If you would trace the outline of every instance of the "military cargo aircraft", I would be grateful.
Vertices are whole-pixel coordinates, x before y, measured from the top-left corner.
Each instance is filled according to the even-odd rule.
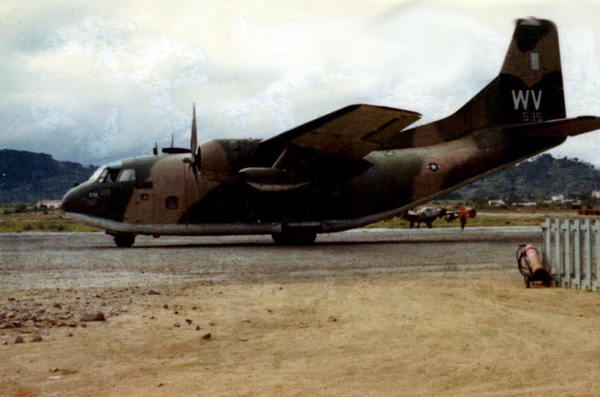
[[[262,140],[216,139],[197,144],[196,115],[193,111],[191,149],[164,148],[164,154],[126,159],[100,167],[88,181],[70,190],[63,199],[62,207],[73,219],[107,230],[119,247],[132,247],[137,235],[209,235],[270,234],[277,245],[312,245],[317,234],[342,231],[400,215],[408,210],[561,144],[569,137],[600,128],[600,117],[566,118],[557,28],[551,20],[519,19],[499,75],[454,114],[434,122],[405,130],[422,115],[411,111],[372,105],[354,105],[343,108],[270,138]]]

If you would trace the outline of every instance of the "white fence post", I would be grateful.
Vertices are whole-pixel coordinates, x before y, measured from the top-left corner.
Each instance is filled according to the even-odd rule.
[[[564,255],[564,273],[563,286],[569,288],[571,287],[572,275],[572,258],[571,237],[569,225],[569,220],[565,220],[561,223],[562,241],[564,241],[564,249],[562,250]]]
[[[590,219],[585,219],[582,224],[582,231],[584,234],[583,240],[584,242],[584,246],[582,254],[584,263],[584,277],[585,282],[581,286],[582,290],[584,288],[590,292],[592,288],[591,252],[590,227]]]
[[[582,276],[581,267],[581,258],[582,256],[580,240],[581,239],[580,220],[576,219],[569,222],[569,223],[573,237],[573,262],[572,264],[573,268],[573,272],[572,287],[580,289],[581,287]]]
[[[551,274],[553,267],[551,253],[551,229],[552,225],[549,218],[546,218],[545,222],[542,225],[543,234],[544,242],[544,248],[542,252],[542,262],[546,270]]]
[[[592,228],[593,234],[594,232],[594,237],[593,241],[595,242],[593,251],[591,251],[594,255],[594,259],[592,263],[595,265],[595,279],[592,284],[595,291],[600,291],[600,220],[596,219],[593,223]]]
[[[562,282],[564,273],[564,264],[562,252],[563,252],[562,245],[561,235],[560,230],[560,220],[556,219],[554,223],[555,231],[555,254],[556,272],[557,282],[559,286],[562,286]]]

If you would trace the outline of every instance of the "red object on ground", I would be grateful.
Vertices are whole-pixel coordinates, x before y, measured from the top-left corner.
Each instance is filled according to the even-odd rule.
[[[537,250],[534,246],[530,244],[526,244],[524,248],[524,253],[527,259],[527,263],[532,273],[534,276],[536,272],[540,270],[544,270],[544,267],[542,263],[541,259]]]

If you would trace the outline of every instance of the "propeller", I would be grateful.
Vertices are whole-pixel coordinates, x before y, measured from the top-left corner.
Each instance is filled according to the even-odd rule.
[[[198,144],[197,132],[196,113],[195,102],[193,108],[193,118],[192,122],[190,151],[191,155],[190,159],[183,160],[189,163],[189,166],[193,171],[196,182],[198,182],[198,172],[200,167],[201,157],[201,150]]]
[[[194,175],[195,183],[194,187],[196,190],[196,197],[197,195],[198,176],[201,160],[201,150],[198,144],[197,134],[196,113],[195,102],[193,108],[193,116],[191,134],[190,153],[190,157],[186,157],[183,161],[184,163],[188,163],[187,172],[190,168]],[[187,174],[185,164],[184,165],[184,183],[185,211],[184,209],[185,217],[185,224],[188,225],[188,210],[189,206],[188,199],[188,189]]]
[[[197,142],[197,130],[196,117],[196,113],[195,102],[193,105],[193,118],[192,122],[191,139],[191,147],[192,159],[192,163],[196,164],[198,153],[199,155],[199,150]]]

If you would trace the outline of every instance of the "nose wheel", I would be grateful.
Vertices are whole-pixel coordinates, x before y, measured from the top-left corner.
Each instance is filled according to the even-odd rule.
[[[272,238],[277,245],[290,246],[297,246],[310,245],[314,243],[316,238],[316,232],[310,229],[304,228],[291,228],[289,229],[285,229],[280,233],[276,233],[272,234]]]
[[[114,235],[114,241],[117,246],[121,248],[128,248],[132,247],[135,242],[135,235],[130,233],[120,233]]]

